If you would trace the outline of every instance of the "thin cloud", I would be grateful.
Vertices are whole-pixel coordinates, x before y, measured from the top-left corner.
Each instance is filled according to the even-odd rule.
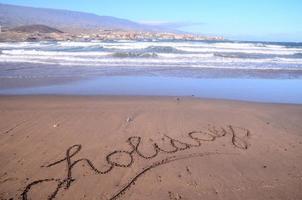
[[[194,26],[202,26],[205,24],[201,22],[177,22],[161,21],[140,21],[139,23],[147,25],[157,26],[162,27],[176,29],[187,27]]]

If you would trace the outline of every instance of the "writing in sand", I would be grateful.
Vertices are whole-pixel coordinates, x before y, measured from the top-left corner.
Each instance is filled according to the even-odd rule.
[[[49,196],[46,198],[50,200],[55,198],[59,192],[63,192],[71,187],[77,179],[73,174],[73,169],[80,164],[85,164],[97,175],[102,175],[110,173],[116,168],[130,168],[136,160],[134,158],[153,161],[157,158],[159,154],[166,155],[163,159],[155,161],[143,168],[136,174],[121,188],[111,196],[106,199],[113,200],[122,197],[138,180],[142,176],[156,167],[180,160],[197,157],[201,157],[218,154],[226,154],[224,153],[212,152],[190,153],[183,155],[178,155],[175,153],[199,147],[204,143],[214,142],[216,139],[228,136],[230,137],[230,144],[239,149],[246,150],[249,145],[247,141],[250,135],[250,131],[248,129],[231,125],[223,127],[218,127],[213,125],[209,125],[204,130],[198,131],[192,131],[188,133],[186,142],[171,137],[164,134],[162,138],[168,141],[169,147],[162,148],[157,142],[151,142],[152,152],[147,154],[141,151],[142,137],[136,136],[132,136],[127,139],[128,150],[115,150],[106,155],[106,169],[101,170],[96,167],[92,161],[87,158],[75,158],[77,154],[81,151],[83,145],[77,144],[71,146],[66,150],[65,157],[57,161],[41,167],[48,168],[65,163],[66,169],[66,176],[62,178],[46,178],[34,181],[26,185],[21,195],[22,200],[30,199],[31,190],[43,183],[43,187],[45,183],[54,184],[56,188],[52,191],[49,191]],[[114,159],[120,157],[124,158],[120,160]]]

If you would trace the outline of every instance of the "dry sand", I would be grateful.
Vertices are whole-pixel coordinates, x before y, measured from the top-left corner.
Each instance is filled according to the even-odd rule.
[[[198,199],[240,199],[260,200],[275,199],[302,199],[302,105],[267,104],[187,98],[159,97],[125,97],[21,96],[1,96],[0,104],[0,199],[121,199],[142,200],[157,199],[161,200]]]

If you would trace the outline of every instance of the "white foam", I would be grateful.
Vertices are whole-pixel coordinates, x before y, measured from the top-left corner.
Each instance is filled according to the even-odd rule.
[[[113,57],[103,56],[99,56],[104,55],[102,51],[100,55],[93,53],[88,56],[83,55],[84,51],[78,54],[82,56],[77,56],[77,54],[72,54],[65,52],[65,54],[61,54],[58,56],[55,51],[51,54],[43,52],[35,53],[37,52],[26,52],[29,54],[18,54],[16,52],[12,54],[5,54],[0,55],[0,61],[3,61],[4,58],[5,62],[9,61],[13,62],[19,59],[31,61],[44,61],[42,62],[58,61],[62,62],[67,61],[71,61],[82,62],[83,64],[92,62],[101,64],[112,63],[112,62],[121,64],[121,66],[126,63],[147,63],[151,64],[158,63],[176,65],[182,64],[199,63],[219,63],[223,64],[228,63],[232,63],[236,64],[241,63],[241,64],[246,63],[246,64],[253,63],[261,63],[284,64],[298,64],[302,65],[302,59],[282,58],[251,59],[231,58],[215,57],[211,54],[159,54],[159,57],[155,58],[141,58],[131,57],[119,58]]]
[[[261,68],[270,69],[283,67],[284,68],[302,68],[302,59],[296,58],[267,58],[263,59],[243,58],[232,58],[215,56],[215,52],[224,53],[268,54],[281,55],[292,55],[296,53],[302,53],[302,48],[289,48],[279,45],[265,45],[263,46],[252,43],[215,43],[193,42],[137,42],[131,41],[105,42],[95,41],[93,42],[42,42],[32,43],[28,42],[18,43],[0,43],[0,62],[16,62],[65,65],[100,66],[163,66],[172,68],[176,66],[197,67],[215,67],[220,66],[228,68]],[[158,57],[142,58],[144,57],[126,57],[122,58],[113,56],[114,52],[130,52],[128,51],[144,49],[152,46],[153,47],[171,47],[181,51],[186,51],[186,53],[157,53]],[[89,47],[103,47],[102,51],[89,51]],[[61,50],[66,48],[80,47],[75,51],[70,52]],[[116,51],[111,51],[113,49]]]
[[[17,50],[4,50],[3,49],[2,54],[11,55],[28,55],[51,56],[107,56],[111,54],[110,52],[94,52],[96,51],[90,52],[71,52],[53,51],[46,51],[32,50],[28,50],[21,49]]]

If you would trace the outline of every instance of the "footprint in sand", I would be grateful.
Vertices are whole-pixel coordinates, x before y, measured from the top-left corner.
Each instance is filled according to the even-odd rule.
[[[181,200],[182,198],[182,196],[180,194],[169,191],[168,193],[169,195],[169,199],[172,200]]]
[[[61,125],[59,123],[55,123],[53,126],[53,128],[57,128]]]
[[[186,171],[188,175],[191,175],[192,173],[189,167],[187,165],[186,167]]]
[[[160,176],[157,177],[158,182],[162,182],[162,177]]]
[[[132,117],[127,117],[126,120],[127,123],[129,123],[134,120],[133,119]]]

